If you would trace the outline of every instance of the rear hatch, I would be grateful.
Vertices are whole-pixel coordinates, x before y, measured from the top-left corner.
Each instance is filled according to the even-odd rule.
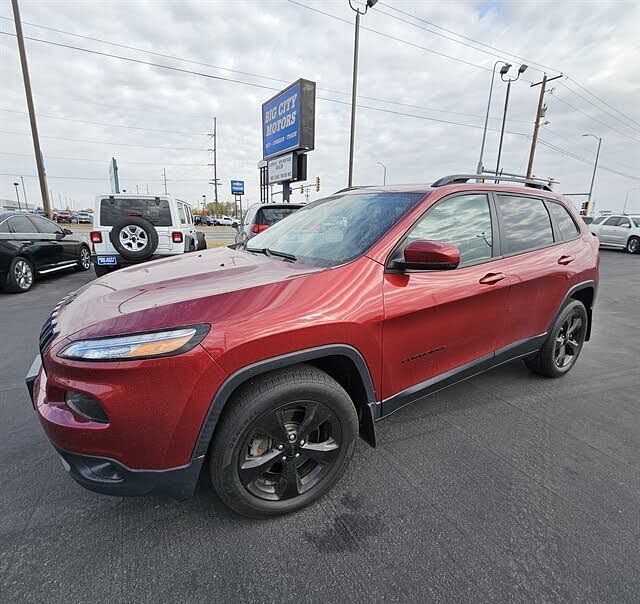
[[[106,233],[110,232],[112,227],[118,222],[132,216],[145,218],[153,224],[158,234],[158,244],[157,251],[166,251],[171,249],[171,228],[173,223],[169,201],[165,198],[153,197],[140,198],[120,197],[112,197],[101,198],[98,218],[100,230]],[[105,252],[116,253],[108,237],[103,237],[103,242],[101,246],[96,246],[96,252]]]

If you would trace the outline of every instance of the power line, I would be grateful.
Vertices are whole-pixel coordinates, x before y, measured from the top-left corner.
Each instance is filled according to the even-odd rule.
[[[198,167],[206,167],[208,164],[186,163],[180,163],[154,162],[126,161],[118,160],[118,164],[146,165],[159,166],[169,166]],[[83,158],[65,157],[45,155],[45,160],[60,160],[85,162],[109,163],[104,159]],[[20,157],[29,157],[33,158],[33,154],[27,154],[7,152],[0,151],[0,155],[6,155]]]
[[[394,11],[422,22],[441,30],[447,32],[476,44],[527,63],[529,66],[536,65],[546,71],[551,71],[560,72],[562,71],[531,60],[486,44],[449,29],[445,28],[411,13],[396,8],[384,2],[379,2],[378,6],[382,5],[387,7]],[[640,127],[639,123],[618,110],[603,99],[591,92],[570,76],[565,77],[588,94],[629,121]],[[420,27],[415,24],[397,17],[383,11],[384,14],[419,28],[466,46],[480,52],[488,52],[470,45],[469,45],[443,35],[429,29]],[[604,113],[617,120],[629,128],[629,124],[624,122],[601,107],[599,107],[592,101],[574,91],[563,83],[560,83],[572,92]],[[378,9],[376,12],[383,12]]]
[[[47,115],[38,113],[37,116],[43,118],[60,120],[85,124],[95,125],[119,128],[142,130],[146,131],[181,135],[194,136],[206,135],[207,133],[186,132],[157,129],[135,126],[114,124],[90,121],[69,118],[58,116]],[[0,108],[0,111],[19,114],[28,115],[28,113],[17,110],[4,108]]]
[[[80,142],[94,144],[101,144],[115,146],[135,147],[151,149],[156,149],[168,151],[205,151],[201,148],[189,148],[175,147],[157,146],[145,145],[131,144],[108,141],[100,141],[84,139],[67,138],[52,136],[40,136],[43,138],[72,142]],[[31,136],[30,133],[15,132],[0,130],[0,133],[13,135],[26,136]]]
[[[491,72],[491,68],[487,67],[437,51],[433,49],[419,45],[368,27],[361,25],[359,28],[416,48],[417,48],[442,57],[471,66],[480,69]],[[353,25],[351,21],[313,7],[301,3],[294,0],[286,0],[290,3],[348,24]]]
[[[94,177],[72,176],[54,176],[47,174],[47,177],[52,179],[71,180],[103,181],[109,181],[108,177]],[[136,177],[125,177],[120,180],[125,181],[163,182],[165,180],[158,178]],[[166,178],[167,182],[208,182],[209,178],[193,179],[172,179]],[[21,174],[25,178],[38,178],[38,175],[28,174]],[[0,176],[15,176],[15,173],[0,173]]]

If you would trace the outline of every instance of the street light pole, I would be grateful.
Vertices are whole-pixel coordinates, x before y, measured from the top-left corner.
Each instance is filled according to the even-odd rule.
[[[488,122],[490,110],[492,95],[493,88],[495,76],[495,70],[498,64],[508,65],[506,62],[499,60],[494,63],[493,68],[488,100],[484,126],[479,159],[477,167],[477,174],[481,174],[484,168],[483,163],[483,158],[485,145],[488,126]]]
[[[636,188],[629,190],[626,195],[622,213],[625,214],[626,214],[626,208],[628,200],[630,193],[636,191],[640,190],[639,188]]]
[[[358,7],[354,7],[351,0],[349,0],[350,8],[356,13],[355,24],[354,43],[353,64],[352,87],[351,110],[350,135],[349,157],[348,168],[348,188],[352,187],[353,179],[353,161],[354,151],[355,129],[356,103],[357,87],[358,54],[359,48],[359,34],[360,16],[366,14],[367,10],[376,4],[377,0],[367,0],[363,11]]]
[[[594,184],[601,146],[602,138],[590,133],[588,134],[583,134],[582,137],[592,137],[598,140],[598,144],[596,156],[591,181],[588,197],[589,207],[591,204],[591,200]]]
[[[376,163],[380,165],[383,167],[383,186],[386,186],[386,174],[387,170],[386,165],[379,161]]]
[[[14,184],[16,190],[16,194],[18,206],[18,211],[22,211],[21,210],[19,195],[19,191],[18,186],[19,188],[19,183],[17,182],[12,183]]]
[[[511,83],[518,80],[520,76],[529,67],[525,64],[522,64],[519,68],[516,78],[504,78],[511,66],[510,64],[506,64],[500,71],[502,81],[506,81],[508,84],[506,93],[504,109],[500,137],[496,169],[496,178],[499,174],[501,155],[507,114]]]
[[[23,196],[25,203],[25,207],[28,211],[28,203],[24,181],[24,177],[22,176],[20,176],[21,181],[22,185],[23,192]]]

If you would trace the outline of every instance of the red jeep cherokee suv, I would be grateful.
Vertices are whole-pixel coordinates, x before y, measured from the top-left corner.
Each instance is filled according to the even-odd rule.
[[[375,422],[414,400],[510,360],[521,357],[532,370],[549,377],[561,377],[571,369],[589,337],[598,278],[598,243],[565,199],[534,181],[508,185],[474,183],[469,175],[440,178],[434,185],[350,189],[314,202],[249,241],[244,249],[217,249],[138,265],[107,275],[74,292],[56,306],[40,334],[40,354],[26,378],[38,417],[71,476],[89,490],[116,495],[170,494],[182,498],[192,494],[205,460],[215,489],[226,504],[241,514],[256,516],[290,512],[315,500],[339,481],[352,455],[357,434],[375,446]]]

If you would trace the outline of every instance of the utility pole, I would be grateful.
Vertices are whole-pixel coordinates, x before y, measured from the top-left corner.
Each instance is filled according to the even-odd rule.
[[[590,186],[588,197],[588,201],[590,206],[592,196],[595,179],[598,163],[600,151],[602,140],[602,138],[590,133],[588,134],[583,134],[582,137],[592,137],[598,140],[598,144],[595,161]]]
[[[167,189],[166,172],[166,168],[163,168],[164,189],[165,195],[167,195]]]
[[[217,167],[217,119],[218,118],[214,117],[213,132],[213,157],[214,179],[214,198],[216,205],[218,202],[218,190]]]
[[[44,211],[47,217],[51,217],[51,210],[49,201],[48,190],[43,158],[40,146],[36,119],[26,53],[21,22],[18,4],[18,0],[12,0],[12,5],[17,39],[27,102],[37,167]]]
[[[560,78],[564,76],[561,74],[552,78],[548,79],[545,72],[541,81],[536,83],[532,83],[530,87],[541,85],[540,91],[532,139],[526,176],[527,179],[531,178],[532,174],[534,157],[537,143],[540,121],[545,114],[546,110],[546,106],[544,106],[544,97],[546,90],[546,83]]]
[[[21,211],[21,208],[19,195],[19,191],[18,186],[19,188],[19,183],[15,182],[12,184],[14,184],[16,192],[17,203],[18,207],[18,211]]]
[[[147,183],[146,185],[146,192],[148,196],[149,194],[149,187]]]

